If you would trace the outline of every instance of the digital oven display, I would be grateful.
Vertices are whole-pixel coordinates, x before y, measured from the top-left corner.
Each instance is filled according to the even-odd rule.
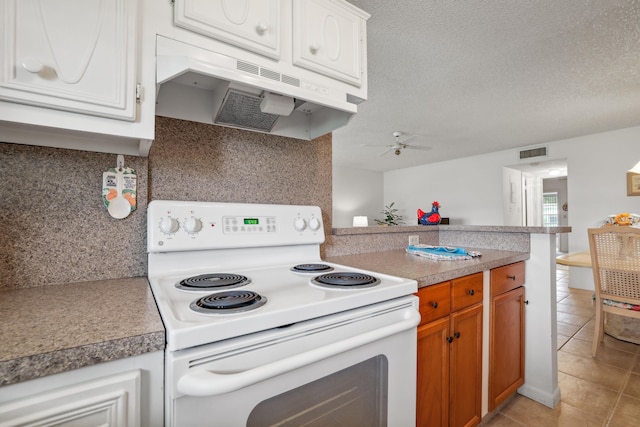
[[[257,218],[245,218],[244,220],[244,224],[247,225],[258,225],[259,223],[259,219]]]

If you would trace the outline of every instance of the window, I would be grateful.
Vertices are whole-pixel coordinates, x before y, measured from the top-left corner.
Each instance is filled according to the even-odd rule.
[[[543,226],[548,227],[554,227],[558,226],[558,195],[557,191],[552,193],[543,193]]]

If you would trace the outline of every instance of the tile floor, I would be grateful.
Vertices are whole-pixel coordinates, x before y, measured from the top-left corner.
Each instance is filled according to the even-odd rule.
[[[595,315],[595,310],[592,300],[592,291],[568,288],[568,267],[557,266],[557,312],[559,384],[561,389],[561,401],[554,410],[518,394],[501,409],[499,413],[485,425],[491,427],[514,426],[570,426],[589,427],[593,426],[634,427],[640,426],[640,346],[615,339],[606,335],[595,359],[591,357],[591,347]]]

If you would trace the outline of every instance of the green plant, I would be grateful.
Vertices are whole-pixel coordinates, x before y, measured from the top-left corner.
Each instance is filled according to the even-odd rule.
[[[398,209],[394,208],[394,202],[385,207],[381,212],[384,216],[383,220],[375,219],[376,223],[380,225],[390,225],[390,226],[403,224],[403,217],[397,214]]]

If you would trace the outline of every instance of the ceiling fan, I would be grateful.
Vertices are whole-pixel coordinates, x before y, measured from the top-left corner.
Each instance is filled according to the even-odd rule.
[[[393,151],[395,155],[400,155],[402,149],[411,149],[427,151],[431,149],[431,147],[407,144],[407,140],[408,141],[416,136],[414,135],[404,138],[401,142],[400,138],[403,134],[399,131],[394,131],[393,135],[395,139],[395,144],[379,145],[372,145],[364,144],[360,146],[375,147],[384,147],[387,149],[378,156],[382,156],[392,151]]]

